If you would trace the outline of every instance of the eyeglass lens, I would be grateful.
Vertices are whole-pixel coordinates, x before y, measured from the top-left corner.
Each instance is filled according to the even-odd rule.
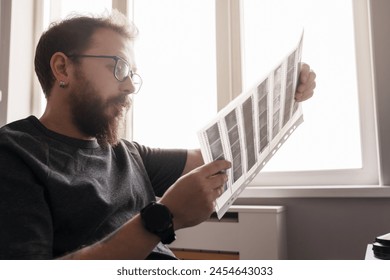
[[[132,82],[136,88],[137,91],[139,86],[140,88],[141,82],[142,84],[141,79],[139,75],[131,71],[128,64],[123,60],[119,59],[116,64],[115,70],[115,74],[116,78],[120,81],[124,81],[129,74],[132,81]]]
[[[116,64],[115,71],[115,75],[119,81],[123,81],[126,78],[130,71],[128,64],[124,61],[120,59],[118,59]]]

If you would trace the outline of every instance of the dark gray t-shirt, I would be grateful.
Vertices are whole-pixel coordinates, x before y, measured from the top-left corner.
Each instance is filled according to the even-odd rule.
[[[135,215],[156,196],[160,196],[181,176],[186,160],[186,150],[173,150],[153,149],[134,143],[123,140],[116,146],[100,147],[96,140],[86,141],[67,137],[46,129],[35,116],[9,124],[0,129],[0,259],[47,259],[56,258],[85,246],[95,243],[114,231]],[[173,255],[168,248],[160,243],[153,251],[168,256]]]

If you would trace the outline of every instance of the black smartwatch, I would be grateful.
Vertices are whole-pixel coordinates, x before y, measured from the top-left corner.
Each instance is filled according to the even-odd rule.
[[[173,225],[173,216],[169,209],[164,205],[157,202],[152,202],[142,209],[140,214],[142,222],[146,230],[158,236],[163,244],[169,244],[173,242],[176,238]]]

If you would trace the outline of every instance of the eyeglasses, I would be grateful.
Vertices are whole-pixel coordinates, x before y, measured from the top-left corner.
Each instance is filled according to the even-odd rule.
[[[73,54],[67,56],[71,58],[73,57],[75,58],[79,57],[96,58],[109,58],[114,60],[115,61],[115,65],[113,73],[115,78],[120,82],[123,82],[129,76],[135,89],[133,93],[134,94],[138,93],[141,87],[142,83],[142,79],[139,74],[135,73],[130,67],[128,62],[122,58],[118,56],[95,55],[94,55],[89,55]]]

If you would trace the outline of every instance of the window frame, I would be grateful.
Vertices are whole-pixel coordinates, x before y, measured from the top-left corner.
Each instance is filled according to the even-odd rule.
[[[377,99],[390,99],[387,97],[383,98],[383,93],[378,92],[375,82],[375,70],[379,61],[374,56],[374,44],[371,31],[379,29],[372,26],[372,0],[358,0],[353,2],[353,9],[354,19],[357,74],[361,137],[362,161],[363,168],[359,169],[353,169],[318,171],[278,172],[264,172],[258,175],[239,197],[246,198],[263,197],[261,198],[292,197],[390,197],[390,188],[385,166],[388,157],[384,155],[383,150],[388,151],[380,143],[387,143],[379,138],[389,138],[387,133],[381,133],[383,129],[378,125],[380,119],[383,127],[383,120],[386,116],[385,110],[379,110],[380,104]],[[278,180],[274,181],[276,175]]]
[[[261,172],[252,182],[249,186],[285,186],[289,188],[292,186],[312,186],[316,185],[329,186],[355,186],[359,185],[372,186],[381,186],[378,165],[377,133],[376,128],[374,91],[372,58],[369,9],[369,2],[366,0],[353,1],[357,72],[361,136],[362,154],[362,169],[356,169],[333,170],[317,171],[271,172]],[[220,84],[227,84],[231,81],[230,91],[218,87],[218,99],[225,92],[229,92],[230,101],[242,91],[242,50],[235,41],[242,37],[242,22],[241,18],[243,13],[241,7],[242,0],[232,0],[230,1],[223,1],[227,7],[226,10],[229,24],[225,24],[228,28],[230,44],[225,44],[231,47],[229,49],[231,55],[230,59],[224,59],[229,62],[224,64],[218,63],[219,67],[224,68],[229,68],[228,74],[221,78]],[[239,27],[233,25],[233,23],[240,25]]]
[[[354,19],[358,91],[361,137],[362,169],[353,169],[314,171],[275,172],[260,172],[244,191],[243,196],[253,197],[258,196],[296,196],[329,195],[329,191],[339,190],[338,195],[350,195],[351,190],[357,194],[365,196],[372,192],[377,193],[375,189],[383,187],[379,170],[378,155],[377,125],[375,115],[375,105],[373,75],[373,68],[370,23],[370,0],[353,1],[353,11]],[[217,63],[218,67],[218,91],[219,109],[222,108],[242,91],[242,62],[243,55],[241,45],[236,43],[242,38],[242,0],[216,0],[217,12],[223,13],[217,16],[217,50],[226,46],[225,57],[219,54]],[[218,26],[226,26],[225,30],[218,29]],[[383,191],[387,193],[387,190],[380,190],[381,196]]]

